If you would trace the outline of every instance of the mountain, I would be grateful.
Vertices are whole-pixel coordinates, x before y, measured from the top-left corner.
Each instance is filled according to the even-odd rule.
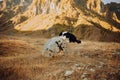
[[[111,39],[112,36],[114,42],[115,40],[116,42],[116,34],[118,38],[118,36],[120,32],[120,22],[119,9],[120,11],[119,3],[111,3],[106,5],[100,0],[5,0],[1,2],[0,3],[0,23],[1,31],[7,30],[9,28],[16,29],[14,30],[21,31],[33,31],[48,30],[55,26],[60,25],[70,26],[71,26],[76,29],[74,30],[69,30],[79,36],[83,36],[84,38],[88,38],[91,34],[93,37],[90,37],[90,39],[94,38],[95,37],[94,36],[99,37],[100,40],[101,38],[101,36],[105,35],[102,39],[107,37],[105,36],[109,36],[108,40]],[[83,28],[83,27],[85,27],[85,32]],[[117,39],[117,41],[120,41],[120,39]],[[113,9],[113,10],[111,9],[112,7]],[[91,30],[92,28],[92,32]]]

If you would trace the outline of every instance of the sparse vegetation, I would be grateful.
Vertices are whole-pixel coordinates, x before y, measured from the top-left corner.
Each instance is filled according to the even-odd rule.
[[[0,38],[0,53],[3,52],[0,57],[0,79],[3,80],[19,80],[23,79],[28,80],[32,79],[37,80],[68,80],[66,79],[75,80],[82,80],[86,79],[91,80],[97,80],[101,79],[112,80],[119,80],[120,75],[119,71],[120,65],[120,45],[119,43],[95,42],[86,41],[82,41],[82,44],[78,45],[79,44],[69,44],[69,45],[71,49],[70,53],[63,56],[57,56],[51,59],[45,58],[41,56],[41,51],[43,48],[44,43],[49,39],[42,38],[38,38],[25,36],[2,36],[4,37]],[[12,55],[15,53],[17,55]]]
[[[100,0],[49,0],[49,2],[46,0],[4,0],[0,2],[0,80],[120,80],[120,29],[119,10],[116,12],[113,7],[119,7],[119,3],[118,6],[111,4],[111,10],[107,4],[105,10],[103,5],[101,4]],[[62,56],[58,55],[53,58],[46,58],[41,55],[42,50],[45,43],[50,38],[58,35],[62,31],[68,31],[73,33],[77,38],[82,39],[82,44],[72,44],[74,43],[69,44],[69,53]],[[116,14],[116,15],[113,14],[113,10]],[[97,42],[101,40],[103,42]],[[76,27],[74,26],[79,25]]]

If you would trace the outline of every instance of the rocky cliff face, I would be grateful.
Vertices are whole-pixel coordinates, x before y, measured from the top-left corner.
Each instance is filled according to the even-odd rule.
[[[32,0],[3,0],[1,3],[1,10],[0,8],[1,12],[3,10],[12,10],[16,13],[17,11],[18,13],[23,12],[29,8],[27,7],[31,4]]]
[[[2,14],[0,18],[2,19],[5,18],[7,18],[4,20],[2,20],[0,22],[2,21],[2,22],[4,21],[5,25],[8,22],[9,22],[8,19],[11,21],[15,29],[22,31],[34,31],[44,29],[48,29],[54,25],[55,24],[62,24],[70,26],[76,27],[82,24],[89,25],[93,25],[98,24],[103,28],[114,32],[118,32],[120,31],[119,26],[120,26],[119,15],[119,10],[117,11],[111,11],[107,5],[107,7],[100,1],[102,0],[3,0],[5,1],[1,2],[1,13],[6,12],[7,15],[11,15],[11,17],[7,16],[4,15],[6,14]],[[112,17],[105,17],[109,15],[113,15]],[[4,26],[4,25],[0,25],[0,26]],[[5,17],[10,17],[8,18]],[[110,13],[112,12],[112,14]],[[117,18],[116,16],[117,14]],[[115,17],[115,21],[114,19]],[[5,21],[7,20],[7,22]],[[114,23],[111,23],[112,22]]]
[[[25,15],[27,15],[27,16],[32,18],[33,19],[28,19],[25,23],[21,23],[26,27],[21,27],[20,25],[22,24],[16,26],[15,28],[18,29],[24,30],[28,29],[26,30],[31,30],[32,27],[32,30],[36,30],[47,29],[51,27],[53,25],[58,23],[60,24],[64,24],[69,25],[73,24],[74,20],[78,20],[76,19],[78,18],[80,13],[77,11],[79,11],[77,7],[75,6],[80,5],[78,4],[82,1],[75,0],[77,1],[71,0],[63,0],[65,1],[59,0],[33,0],[31,4],[29,6],[28,10],[26,10]],[[32,23],[33,21],[34,23],[33,25],[35,26],[31,26],[31,27],[27,25],[31,25]],[[41,20],[38,20],[39,19]]]
[[[104,3],[100,0],[88,0],[87,3],[87,7],[88,9],[96,12],[100,14],[102,14],[104,11]]]
[[[32,4],[30,5],[29,12],[34,15],[43,14],[55,13],[53,14],[57,13],[60,14],[61,12],[60,7],[60,3],[59,5],[60,1],[61,0],[33,0]],[[66,2],[65,0],[64,2]],[[61,3],[62,3],[62,2],[61,1]]]
[[[31,13],[35,15],[41,14],[42,13],[46,14],[51,13],[55,13],[60,14],[66,10],[66,11],[70,10],[74,7],[76,7],[76,5],[81,5],[85,7],[87,7],[87,9],[94,11],[100,14],[101,13],[104,11],[104,4],[100,1],[102,0],[63,0],[65,1],[59,0],[34,0],[31,5],[29,10],[30,10]]]
[[[120,21],[120,14],[119,16],[120,12],[120,3],[116,3],[112,2],[111,3],[106,5],[106,17],[109,18],[107,17],[112,18],[114,19],[116,15],[117,19],[119,19]]]
[[[30,4],[32,0],[3,0],[2,2],[3,8],[2,6],[3,9],[10,8],[17,6],[26,6],[30,5]]]

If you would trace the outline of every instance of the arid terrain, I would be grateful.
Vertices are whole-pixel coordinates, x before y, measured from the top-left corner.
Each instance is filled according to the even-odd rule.
[[[0,0],[0,80],[120,80],[120,3],[113,2],[106,4],[104,4],[103,0]],[[51,38],[58,35],[62,31],[68,31],[74,34],[74,35],[83,42],[81,44],[73,43],[69,43],[69,53],[64,55],[57,55],[53,58],[46,58],[41,55],[42,50],[45,43]]]
[[[41,56],[41,52],[45,42],[49,39],[45,38],[43,38],[26,36],[22,36],[18,35],[19,36],[5,35],[0,35],[0,80],[119,80],[120,76],[120,43],[110,42],[103,42],[85,41],[83,40],[81,44],[71,43],[69,45],[71,49],[70,50],[69,54],[62,56],[59,55],[53,58],[46,58]]]

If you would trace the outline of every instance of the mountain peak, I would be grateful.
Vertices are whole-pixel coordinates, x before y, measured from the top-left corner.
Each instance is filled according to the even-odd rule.
[[[69,26],[73,26],[75,27],[81,24],[94,25],[93,22],[101,25],[103,28],[111,30],[115,32],[118,31],[120,31],[118,27],[119,25],[116,26],[116,24],[111,24],[111,21],[114,20],[115,22],[115,23],[119,24],[120,23],[119,16],[119,11],[111,11],[110,6],[106,5],[100,0],[3,0],[5,1],[1,2],[2,7],[1,10],[3,13],[5,10],[7,15],[11,15],[12,16],[6,19],[9,19],[11,21],[14,26],[14,30],[15,29],[22,31],[32,31],[44,29],[48,29],[54,25],[55,24],[64,24]],[[4,17],[7,18],[4,16],[0,17],[3,19]],[[116,4],[115,4],[116,6],[118,5]],[[11,12],[13,13],[10,13]]]

